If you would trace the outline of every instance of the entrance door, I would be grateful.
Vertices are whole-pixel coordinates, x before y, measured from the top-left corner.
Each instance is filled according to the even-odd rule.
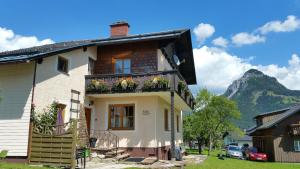
[[[90,136],[90,132],[91,120],[91,109],[89,108],[85,108],[85,112],[86,122],[88,133]]]

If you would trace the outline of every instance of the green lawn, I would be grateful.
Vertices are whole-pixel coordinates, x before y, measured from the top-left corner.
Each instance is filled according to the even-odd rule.
[[[290,164],[285,163],[265,162],[258,162],[243,160],[227,158],[225,160],[221,160],[216,157],[218,156],[216,156],[218,152],[213,152],[211,156],[206,159],[203,164],[197,165],[189,165],[184,168],[189,169],[298,169],[300,168],[300,164]],[[191,154],[197,154],[197,150],[186,150]]]
[[[42,167],[37,167],[36,165],[36,167],[25,165],[27,164],[22,164],[8,163],[0,162],[0,169],[50,169],[52,168]]]

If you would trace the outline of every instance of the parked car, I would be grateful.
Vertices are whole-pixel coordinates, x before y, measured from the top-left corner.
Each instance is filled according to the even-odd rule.
[[[227,149],[226,154],[228,157],[243,158],[242,152],[240,147],[239,146],[229,145]]]
[[[246,157],[248,160],[257,161],[266,161],[268,160],[267,155],[268,154],[258,152],[257,148],[253,147],[251,147],[245,151],[246,153]]]

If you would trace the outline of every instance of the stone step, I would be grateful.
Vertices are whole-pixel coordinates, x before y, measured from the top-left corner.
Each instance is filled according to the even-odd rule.
[[[145,158],[142,162],[141,160],[141,164],[146,165],[150,165],[154,163],[158,160],[157,157],[149,157]]]
[[[130,158],[130,154],[126,153],[125,154],[119,155],[114,158],[118,161],[128,158],[129,156]]]
[[[116,150],[118,151],[113,150],[115,151],[110,151],[104,154],[107,155],[113,155],[122,154],[126,151],[124,150]]]
[[[112,148],[105,148],[98,147],[94,148],[91,148],[91,151],[99,151],[108,152],[113,151],[117,149],[116,147]]]

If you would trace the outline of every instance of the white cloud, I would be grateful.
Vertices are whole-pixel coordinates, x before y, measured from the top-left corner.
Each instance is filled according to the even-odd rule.
[[[215,39],[211,42],[216,46],[219,46],[225,48],[226,48],[228,44],[228,40],[222,37],[219,37]]]
[[[249,62],[249,59],[242,59],[241,57],[233,55],[221,49],[210,47],[205,46],[193,49],[195,63],[195,67],[197,76],[197,86],[190,86],[194,94],[200,88],[206,88],[218,94],[222,94],[233,81],[239,78],[248,70],[252,68],[257,69],[261,71],[270,76],[276,77],[281,84],[285,85],[288,89],[300,90],[300,60],[299,55],[293,54],[291,58],[288,62],[288,66],[281,67],[277,65],[272,64],[268,65],[254,65]]]
[[[214,34],[215,30],[214,26],[210,25],[211,24],[200,23],[200,24],[196,26],[193,30],[194,33],[196,37],[198,42],[202,43],[208,38]]]
[[[246,45],[250,45],[252,44],[265,42],[266,38],[262,36],[258,35],[250,34],[246,32],[242,32],[237,34],[236,34],[230,39],[232,39],[232,43],[238,46]]]
[[[1,27],[0,28],[0,51],[14,50],[17,49],[30,47],[35,46],[39,46],[41,45],[54,43],[54,41],[50,39],[39,40],[37,37],[33,36],[24,36],[15,34],[12,30]]]
[[[265,34],[271,32],[290,32],[294,31],[298,29],[300,29],[300,21],[296,16],[292,15],[288,16],[287,16],[286,20],[283,21],[283,22],[276,20],[278,21],[271,21],[262,26],[263,27],[258,28],[258,32],[259,31],[263,34]]]

